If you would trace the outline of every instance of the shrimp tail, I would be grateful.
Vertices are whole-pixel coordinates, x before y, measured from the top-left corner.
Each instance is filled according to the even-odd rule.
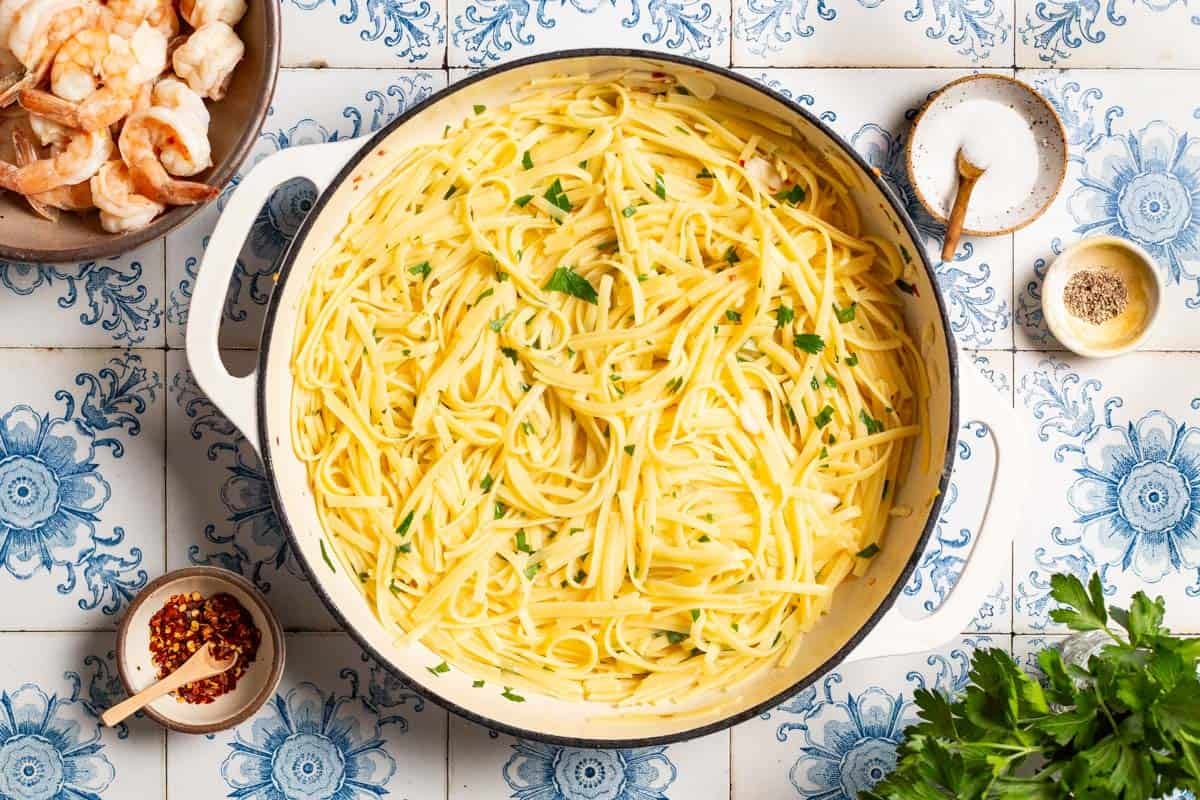
[[[23,166],[37,160],[38,154],[36,146],[30,137],[21,128],[15,128],[12,133],[12,140],[18,166]],[[51,222],[57,222],[60,216],[57,209],[43,202],[35,195],[26,196],[26,200],[33,211],[43,218]]]
[[[28,111],[46,118],[58,124],[71,128],[86,130],[78,104],[62,99],[49,92],[33,88],[24,88],[19,93],[19,104]]]
[[[206,202],[219,195],[219,188],[195,181],[178,180],[169,175],[157,159],[150,158],[140,160],[130,165],[130,173],[137,192],[154,201],[166,205],[192,205]]]
[[[52,64],[52,60],[47,60],[36,69],[25,74],[9,84],[0,92],[0,108],[4,108],[13,104],[19,97],[23,91],[30,90],[39,85],[48,73]]]

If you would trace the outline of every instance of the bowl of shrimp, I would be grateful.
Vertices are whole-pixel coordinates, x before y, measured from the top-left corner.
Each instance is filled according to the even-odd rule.
[[[86,261],[121,254],[166,234],[219,194],[236,173],[256,141],[273,96],[280,50],[279,3],[266,0],[0,0],[0,217],[0,259],[34,262]]]

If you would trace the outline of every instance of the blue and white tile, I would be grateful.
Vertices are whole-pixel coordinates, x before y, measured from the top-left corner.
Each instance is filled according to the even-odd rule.
[[[785,797],[809,800],[854,800],[895,767],[896,750],[905,728],[918,720],[912,693],[918,689],[957,691],[967,684],[970,655],[978,648],[1009,649],[1008,637],[963,637],[933,652],[852,663],[826,675],[773,710],[732,730],[733,795],[740,800],[778,800]]]
[[[446,712],[411,692],[374,662],[364,657],[360,648],[343,634],[289,634],[286,639],[287,661],[284,676],[274,696],[253,717],[231,730],[200,738],[171,733],[167,742],[167,790],[169,797],[312,798],[340,798],[362,800],[383,796],[420,799],[446,796]]]
[[[574,47],[627,47],[669,52],[724,65],[730,64],[730,0],[532,0],[449,0],[449,22],[450,36],[448,63],[451,67],[486,67],[523,57]]]
[[[286,629],[331,630],[339,629],[308,582],[275,513],[262,463],[248,441],[198,388],[181,351],[170,351],[167,355],[167,461],[166,486],[167,568],[172,569],[196,565],[212,565],[232,570],[252,581],[268,598]],[[224,352],[225,362],[237,372],[250,372],[257,355],[245,350]]]
[[[386,68],[423,67],[439,68],[444,65],[446,53],[446,0],[281,0],[283,27],[281,60],[284,67],[368,67]]]
[[[113,660],[111,633],[0,633],[0,796],[17,800],[40,798],[165,798],[163,762],[164,737],[161,729],[145,720],[137,718],[113,728],[101,726],[99,714],[124,695]]]
[[[456,717],[450,721],[450,791],[447,800],[474,800],[478,798],[512,798],[519,800],[660,800],[683,798],[687,800],[727,800],[731,797],[729,732],[722,732],[688,742],[658,747],[598,750],[556,746],[501,735]]]
[[[1014,554],[1014,630],[1019,633],[1062,632],[1063,628],[1048,617],[1055,604],[1049,595],[1050,576],[1059,571],[1085,578],[1094,571],[1100,574],[1106,596],[1122,604],[1138,589],[1167,598],[1167,624],[1180,633],[1200,633],[1200,619],[1194,612],[1200,590],[1200,507],[1194,502],[1200,491],[1200,389],[1191,377],[1200,369],[1200,355],[1172,353],[1140,353],[1134,370],[1130,359],[1090,361],[1065,354],[1017,353],[1017,405],[1029,418],[1034,445],[1033,486],[1037,487],[1036,514],[1026,530],[1019,532]]]
[[[0,388],[0,555],[0,629],[44,630],[113,628],[133,595],[163,568],[163,351],[53,350],[0,350],[0,373],[9,377]]]
[[[1086,234],[1115,234],[1139,243],[1156,259],[1166,286],[1159,321],[1144,345],[1151,349],[1198,349],[1195,332],[1200,304],[1200,205],[1195,199],[1200,193],[1200,101],[1192,95],[1193,76],[1186,72],[1159,70],[1084,70],[1063,72],[1023,71],[1018,75],[1043,93],[1057,109],[1067,130],[1071,161],[1062,191],[1050,209],[1032,225],[1015,233],[1015,260],[1017,347],[1049,350],[1058,346],[1044,324],[1041,311],[1041,285],[1046,267],[1059,252]]]
[[[969,423],[960,427],[954,469],[936,526],[915,571],[897,600],[898,606],[909,617],[917,618],[928,615],[939,607],[956,584],[976,542],[995,467],[996,452],[985,427],[977,423]],[[965,632],[997,634],[1011,632],[1011,557],[1006,557],[1003,562],[995,565],[996,580],[993,587],[981,601],[979,611]],[[1012,393],[1012,354],[1007,352],[970,352],[962,369],[976,368],[1008,399]],[[966,416],[969,409],[959,412]]]
[[[814,0],[734,0],[733,61],[737,66],[941,67],[1008,67],[1014,63],[1013,0]]]
[[[1082,0],[1016,0],[1017,64],[1023,67],[1166,67],[1175,68],[1200,66],[1200,18],[1185,0],[1136,0],[1126,3],[1095,3]]]
[[[895,189],[923,237],[945,299],[953,331],[960,345],[973,349],[1004,349],[1012,346],[1012,239],[1006,236],[964,238],[952,262],[940,261],[943,226],[934,220],[920,204],[907,179],[904,150],[911,121],[930,93],[968,72],[964,70],[739,70],[811,109],[861,153]]]
[[[0,261],[0,347],[126,347],[131,346],[160,347],[164,346],[164,250],[161,241],[154,241],[122,256],[95,261],[55,265]]]
[[[351,139],[373,132],[404,110],[446,84],[444,71],[358,70],[286,70],[281,72],[275,100],[247,165],[287,147]],[[310,182],[292,181],[277,190],[255,219],[233,275],[223,315],[221,341],[224,347],[257,347],[265,308],[282,253],[317,196]],[[233,186],[167,239],[167,341],[170,347],[183,347],[187,316],[193,283],[208,239]]]

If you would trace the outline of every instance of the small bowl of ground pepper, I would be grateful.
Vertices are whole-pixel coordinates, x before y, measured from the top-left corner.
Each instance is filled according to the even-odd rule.
[[[1115,236],[1088,236],[1064,250],[1047,269],[1042,291],[1043,314],[1050,331],[1064,347],[1084,357],[1105,358],[1119,355],[1137,348],[1148,334],[1158,316],[1163,287],[1161,277],[1153,259],[1144,249],[1132,242]]]
[[[284,643],[282,629],[262,594],[241,576],[215,567],[192,567],[171,572],[150,583],[132,603],[117,633],[117,669],[128,693],[134,694],[177,669],[207,643],[218,660],[236,656],[234,667],[214,677],[190,683],[144,707],[146,715],[170,729],[184,733],[207,734],[233,727],[254,714],[274,692],[283,673]]]

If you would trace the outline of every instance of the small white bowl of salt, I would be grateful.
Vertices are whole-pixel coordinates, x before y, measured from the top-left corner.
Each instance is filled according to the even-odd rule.
[[[1036,221],[1056,197],[1066,175],[1068,151],[1065,130],[1054,108],[1029,85],[1004,75],[976,74],[953,81],[931,96],[916,118],[907,144],[906,161],[909,179],[919,201],[934,218],[945,223],[949,218],[959,186],[957,158],[960,149],[974,165],[983,169],[968,203],[962,233],[977,236],[993,236],[1009,233]]]

